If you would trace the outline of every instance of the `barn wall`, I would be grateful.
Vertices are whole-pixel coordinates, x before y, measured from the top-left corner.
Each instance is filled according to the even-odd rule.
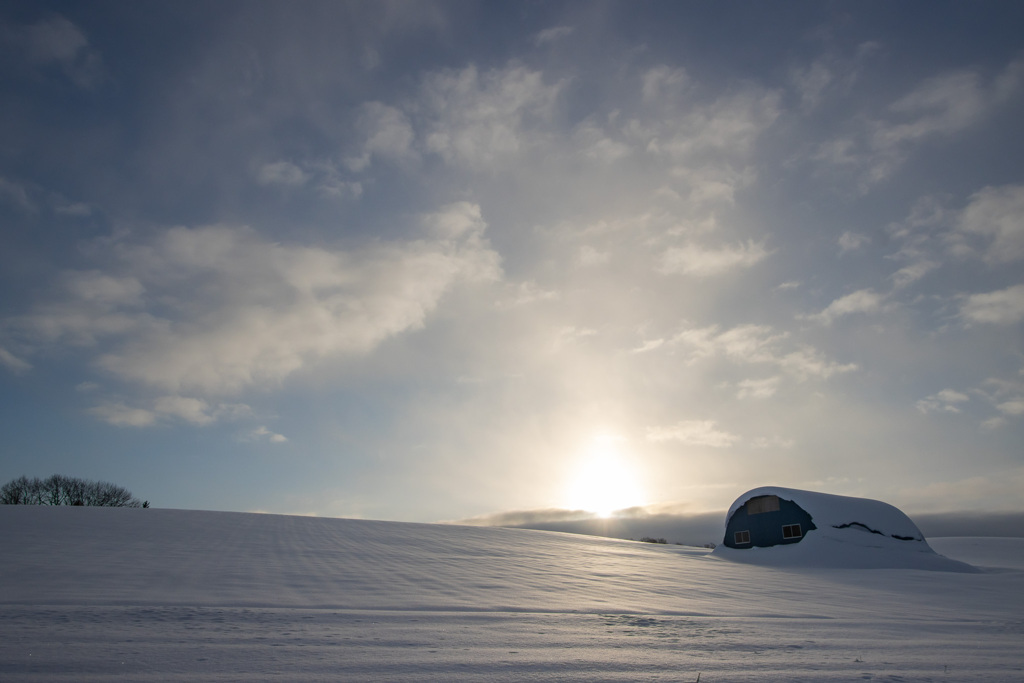
[[[749,514],[747,509],[749,501],[736,510],[728,522],[723,542],[726,547],[741,549],[753,547],[768,547],[776,545],[797,543],[810,531],[816,529],[811,516],[797,504],[790,500],[780,499],[778,511]],[[801,524],[802,536],[794,539],[783,538],[782,526],[791,524]],[[752,543],[739,545],[734,544],[734,532],[749,530]]]

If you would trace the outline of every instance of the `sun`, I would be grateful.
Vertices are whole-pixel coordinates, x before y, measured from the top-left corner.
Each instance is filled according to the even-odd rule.
[[[634,467],[624,455],[621,447],[624,440],[613,435],[602,434],[592,438],[583,451],[579,464],[567,491],[567,505],[570,509],[585,510],[601,517],[609,517],[614,511],[646,504],[646,498]]]

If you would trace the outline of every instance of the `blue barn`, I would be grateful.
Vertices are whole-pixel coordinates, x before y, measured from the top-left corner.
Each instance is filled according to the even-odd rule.
[[[910,519],[898,509],[882,501],[776,487],[761,487],[747,492],[738,498],[729,510],[726,520],[726,530],[723,546],[736,549],[762,548],[800,543],[809,534],[822,534],[830,539],[869,541],[876,545],[884,539],[886,543],[915,542],[927,548],[922,534]]]
[[[974,567],[936,554],[913,521],[899,509],[882,501],[777,487],[760,487],[747,492],[737,498],[726,515],[724,540],[711,554],[723,559],[782,567],[788,566],[856,568],[909,568],[943,571],[974,572]]]
[[[817,529],[810,514],[792,500],[787,500],[775,494],[765,494],[749,498],[732,513],[727,523],[724,545],[731,548],[769,547],[777,545],[797,543],[810,531]]]

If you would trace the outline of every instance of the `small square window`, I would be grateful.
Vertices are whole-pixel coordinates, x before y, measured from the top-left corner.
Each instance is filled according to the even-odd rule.
[[[784,539],[800,538],[802,535],[801,524],[793,524],[791,525],[784,525],[782,528]]]
[[[750,543],[750,531],[739,531],[734,533],[734,541],[737,545]]]

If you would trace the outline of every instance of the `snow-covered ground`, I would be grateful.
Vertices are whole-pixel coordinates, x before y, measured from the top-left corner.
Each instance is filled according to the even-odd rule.
[[[573,680],[586,681],[742,681],[1024,681],[1024,539],[984,538],[928,539],[934,551],[982,569],[975,573],[895,569],[778,568],[730,561],[703,550],[538,531],[191,511],[1,506],[0,521],[0,681],[285,681],[388,680],[433,681]]]

